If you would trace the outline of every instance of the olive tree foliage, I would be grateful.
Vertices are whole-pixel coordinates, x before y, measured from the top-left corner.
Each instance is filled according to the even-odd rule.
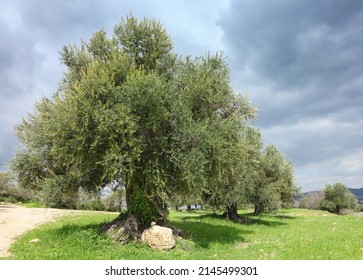
[[[1,172],[0,170],[0,202],[14,203],[17,202],[24,202],[29,201],[34,198],[34,195],[32,191],[28,191],[19,187],[16,183],[15,179],[11,173],[9,172]]]
[[[225,151],[221,155],[223,158],[223,163],[218,171],[218,175],[214,184],[208,186],[205,190],[205,195],[208,204],[217,209],[225,211],[223,215],[226,218],[238,222],[243,222],[236,211],[241,207],[244,207],[250,203],[250,199],[249,195],[255,187],[259,178],[260,152],[262,146],[261,137],[259,131],[250,125],[244,125],[234,139],[235,143],[232,142],[229,146],[224,145]]]
[[[11,165],[21,185],[40,190],[49,190],[49,195],[62,193],[71,196],[80,188],[86,191],[98,191],[115,181],[124,185],[128,212],[137,218],[141,228],[148,226],[152,220],[164,224],[167,220],[167,198],[174,193],[199,193],[208,185],[217,186],[227,175],[231,168],[226,171],[223,166],[230,165],[231,157],[237,149],[234,144],[240,145],[245,123],[254,116],[255,111],[244,97],[240,97],[232,91],[229,81],[229,70],[221,53],[195,58],[181,58],[172,52],[172,40],[159,22],[145,18],[141,22],[131,15],[115,26],[113,35],[110,39],[103,30],[96,32],[88,42],[81,42],[80,46],[66,46],[61,53],[61,58],[67,69],[58,91],[52,98],[44,98],[36,104],[34,112],[30,114],[16,127],[17,135],[24,147],[16,153]]]
[[[0,191],[1,193],[7,191],[7,190],[11,184],[11,175],[9,173],[5,172],[0,172]]]
[[[293,166],[275,146],[269,145],[262,151],[259,166],[259,173],[257,182],[251,190],[250,188],[249,200],[255,207],[255,214],[260,214],[266,209],[273,211],[278,209],[285,204],[289,204],[293,203],[294,199],[298,192],[298,190],[294,184],[294,179]]]
[[[9,195],[10,191],[10,190],[14,185],[12,181],[12,179],[11,174],[10,174],[7,172],[0,172],[0,199],[1,199]]]
[[[340,183],[336,183],[332,185],[326,185],[324,192],[324,198],[321,202],[321,208],[328,211],[340,215],[343,209],[351,209],[355,210],[358,206],[358,202],[356,196],[352,194],[344,184]]]

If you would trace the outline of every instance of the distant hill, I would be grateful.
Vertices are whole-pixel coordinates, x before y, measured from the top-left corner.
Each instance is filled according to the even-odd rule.
[[[348,188],[350,192],[351,191],[356,197],[357,195],[358,200],[363,200],[363,188],[357,189]]]
[[[358,189],[348,188],[348,190],[354,194],[357,198],[360,203],[363,204],[363,188]],[[306,192],[302,194],[304,195],[309,195],[321,193],[323,191],[309,191],[311,192]]]

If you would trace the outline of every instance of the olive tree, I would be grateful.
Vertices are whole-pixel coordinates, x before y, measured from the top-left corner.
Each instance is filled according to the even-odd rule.
[[[250,204],[251,196],[259,179],[260,151],[262,145],[261,138],[259,131],[253,127],[247,125],[235,135],[235,143],[227,148],[229,152],[222,153],[225,157],[223,163],[218,171],[219,175],[214,183],[209,185],[205,192],[206,199],[210,205],[217,209],[224,210],[223,217],[239,223],[244,222],[238,214],[237,210]]]
[[[61,58],[67,69],[59,88],[52,98],[44,98],[37,103],[35,110],[16,127],[18,137],[23,146],[12,161],[12,169],[18,176],[19,184],[41,190],[47,189],[49,194],[66,194],[71,197],[80,188],[86,191],[99,191],[107,185],[117,182],[124,186],[127,206],[127,214],[136,217],[140,229],[147,227],[152,220],[164,225],[167,221],[167,199],[175,193],[199,193],[209,184],[216,186],[233,169],[224,167],[235,150],[246,121],[254,115],[255,109],[250,106],[246,99],[235,94],[229,84],[229,70],[221,53],[195,58],[181,58],[172,52],[172,40],[159,21],[144,18],[141,22],[131,15],[115,26],[113,35],[110,39],[103,30],[94,33],[89,42],[82,42],[80,46],[70,45],[63,48]]]
[[[257,182],[251,190],[249,197],[250,197],[250,201],[255,207],[255,214],[261,214],[265,209],[273,210],[277,210],[284,204],[292,203],[298,191],[294,184],[294,179],[293,166],[275,146],[269,144],[263,151],[261,155],[259,167],[259,174]]]
[[[358,205],[357,199],[348,189],[344,184],[340,183],[336,183],[332,185],[326,185],[324,192],[324,198],[321,202],[321,207],[323,210],[327,210],[331,212],[339,215],[343,209],[356,209]]]

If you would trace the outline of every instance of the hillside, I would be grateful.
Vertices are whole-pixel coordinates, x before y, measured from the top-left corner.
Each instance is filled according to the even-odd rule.
[[[360,204],[363,204],[363,188],[358,189],[348,188],[348,190],[356,196]],[[306,192],[302,194],[305,196],[311,196],[315,194],[316,195],[323,192],[324,191],[309,191],[311,192]],[[300,198],[298,198],[297,200],[299,203],[300,199]]]
[[[348,190],[354,194],[358,199],[359,200],[363,200],[363,188],[358,189],[348,188]],[[323,191],[311,191],[309,192],[304,192],[303,195],[310,195],[315,193],[319,193]]]
[[[356,197],[357,195],[358,200],[363,200],[363,188],[357,189],[348,188]]]

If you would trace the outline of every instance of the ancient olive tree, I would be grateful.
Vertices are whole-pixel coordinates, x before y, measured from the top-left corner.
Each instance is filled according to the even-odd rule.
[[[140,229],[146,228],[152,220],[162,224],[167,222],[167,198],[174,193],[198,193],[209,184],[217,184],[222,177],[227,177],[223,168],[238,143],[244,122],[255,114],[247,100],[236,95],[229,85],[229,70],[221,54],[212,55],[196,58],[181,58],[172,52],[172,40],[158,21],[145,19],[140,21],[130,15],[114,28],[114,35],[109,39],[103,30],[94,33],[89,42],[82,42],[80,46],[65,46],[61,54],[61,58],[67,69],[58,91],[52,98],[44,98],[37,103],[34,111],[16,128],[18,137],[23,146],[12,161],[12,168],[17,175],[20,184],[53,194],[70,197],[79,189],[96,191],[116,181],[124,185],[127,205],[127,214],[136,217]]]
[[[358,205],[357,199],[348,189],[343,183],[337,183],[332,185],[326,185],[324,192],[324,198],[321,202],[321,207],[323,210],[327,210],[331,212],[339,215],[343,209],[356,209]]]

